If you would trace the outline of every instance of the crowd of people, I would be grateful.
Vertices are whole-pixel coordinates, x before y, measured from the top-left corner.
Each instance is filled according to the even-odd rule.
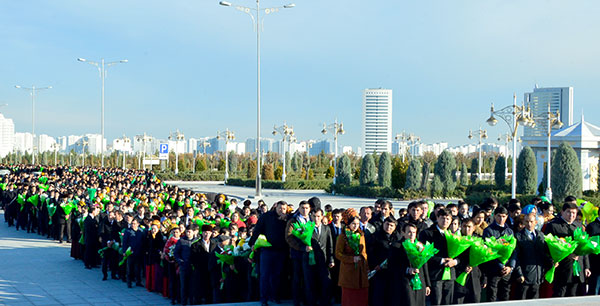
[[[288,203],[282,200],[272,203],[244,201],[222,194],[204,194],[162,183],[151,171],[59,166],[20,166],[0,167],[11,170],[0,182],[0,198],[7,226],[71,244],[71,257],[82,260],[85,269],[101,269],[103,281],[121,281],[129,287],[140,286],[169,298],[172,303],[190,304],[259,301],[264,305],[290,299],[296,305],[440,305],[597,294],[600,286],[600,262],[597,255],[570,255],[557,262],[553,261],[544,235],[550,234],[559,238],[572,237],[578,228],[588,233],[590,237],[600,235],[600,219],[583,221],[582,206],[574,197],[568,197],[556,207],[544,198],[536,198],[530,203],[520,203],[516,198],[507,203],[498,203],[493,197],[479,203],[434,204],[429,201],[412,201],[407,208],[397,209],[389,200],[380,200],[359,209],[334,209],[314,197],[298,203]],[[516,246],[506,261],[495,259],[477,266],[470,266],[469,249],[453,259],[445,237],[450,233],[483,238],[515,237]],[[414,265],[407,247],[410,243],[419,246],[433,245],[437,252],[421,266]],[[544,275],[550,269],[555,271],[553,283],[549,284]],[[466,281],[457,282],[457,276],[466,272]]]

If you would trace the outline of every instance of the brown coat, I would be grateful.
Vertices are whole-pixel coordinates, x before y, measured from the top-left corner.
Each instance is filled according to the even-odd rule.
[[[353,259],[355,255],[353,251],[348,244],[345,233],[342,233],[337,237],[335,255],[340,262],[339,279],[338,285],[343,288],[357,289],[368,288],[369,284],[368,279],[368,269],[365,238],[363,233],[361,236],[360,241],[360,252],[359,256],[361,256],[362,260],[355,264]]]

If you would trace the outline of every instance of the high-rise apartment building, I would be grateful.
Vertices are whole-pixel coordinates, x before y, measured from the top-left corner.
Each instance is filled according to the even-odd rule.
[[[378,89],[367,89],[363,90],[363,138],[362,145],[365,154],[391,152],[392,132],[392,89],[376,88]]]
[[[573,125],[573,87],[556,87],[540,88],[536,86],[533,91],[533,92],[524,94],[524,101],[526,105],[529,104],[534,118],[547,118],[548,105],[550,105],[550,110],[553,114],[560,110],[560,120],[567,126]],[[539,136],[547,136],[547,120],[536,120],[536,127],[524,127],[524,137]],[[554,127],[554,129],[558,129],[558,127]]]
[[[4,157],[8,154],[12,152],[15,144],[15,138],[14,123],[12,119],[5,118],[2,113],[0,116],[0,157]]]

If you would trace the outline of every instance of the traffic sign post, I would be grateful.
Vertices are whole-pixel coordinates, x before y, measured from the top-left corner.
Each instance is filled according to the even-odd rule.
[[[159,160],[168,160],[169,149],[169,145],[165,143],[161,144],[160,143],[159,150]]]

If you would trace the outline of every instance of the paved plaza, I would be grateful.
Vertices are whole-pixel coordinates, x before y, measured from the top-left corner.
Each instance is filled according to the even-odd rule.
[[[296,206],[302,200],[306,200],[314,196],[319,197],[323,206],[330,203],[334,208],[354,208],[358,210],[360,207],[373,205],[377,199],[373,198],[361,198],[338,195],[334,195],[327,193],[322,190],[290,190],[268,189],[263,189],[263,199],[269,206],[279,200],[284,200]],[[255,188],[232,186],[227,186],[220,182],[200,182],[178,181],[167,181],[168,184],[176,185],[182,188],[189,188],[197,192],[208,192],[223,193],[229,196],[234,196],[241,199],[247,199],[255,195]],[[405,208],[410,201],[392,201],[395,208]],[[257,199],[250,198],[254,205]],[[449,202],[446,199],[445,203]]]
[[[14,227],[9,228],[4,221],[4,217],[2,212],[0,227],[0,305],[149,305],[170,305],[170,301],[157,294],[148,292],[142,287],[128,289],[124,282],[113,280],[101,281],[102,275],[100,269],[85,270],[83,263],[70,257],[70,244],[61,244],[34,234],[29,234],[24,231],[16,231]]]

